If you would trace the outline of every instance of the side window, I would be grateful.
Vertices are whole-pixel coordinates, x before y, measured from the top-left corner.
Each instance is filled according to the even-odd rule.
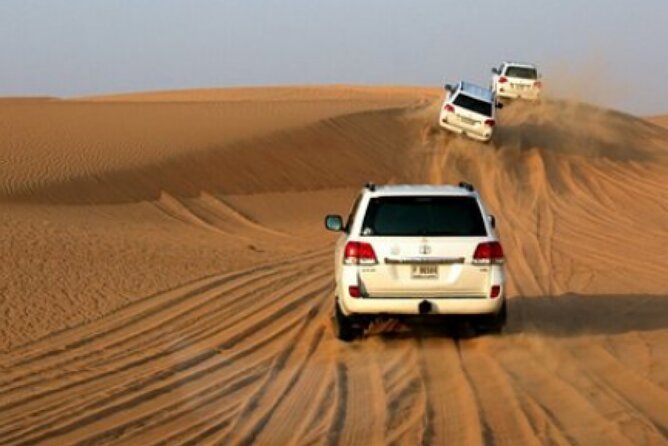
[[[352,207],[345,226],[345,230],[348,234],[352,225],[355,215],[356,214],[360,204],[362,196],[362,194],[360,194],[356,199]]]

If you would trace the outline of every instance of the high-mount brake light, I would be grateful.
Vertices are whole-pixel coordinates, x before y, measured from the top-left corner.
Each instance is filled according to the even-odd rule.
[[[364,242],[349,241],[345,246],[343,263],[347,265],[374,265],[378,263],[376,255],[371,244]]]
[[[493,127],[495,126],[495,120],[493,119],[486,119],[484,123],[486,126]]]
[[[504,255],[502,247],[499,242],[494,241],[492,242],[485,242],[481,243],[477,246],[473,256],[473,263],[476,264],[486,265],[493,264],[501,264],[504,260]]]
[[[508,81],[508,80],[505,76],[501,76],[498,81],[499,83],[504,84],[502,83],[507,83]]]
[[[454,112],[455,110],[454,106],[450,104],[446,104],[444,108],[445,111],[450,112]]]

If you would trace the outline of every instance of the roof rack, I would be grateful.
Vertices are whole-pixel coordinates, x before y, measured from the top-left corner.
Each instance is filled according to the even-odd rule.
[[[461,188],[463,188],[470,192],[474,192],[475,190],[474,186],[472,184],[462,181],[460,181],[458,185]]]
[[[376,190],[376,185],[372,182],[367,182],[364,187],[370,191],[373,192]]]

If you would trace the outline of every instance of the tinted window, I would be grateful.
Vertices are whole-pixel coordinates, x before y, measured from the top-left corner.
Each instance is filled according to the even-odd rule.
[[[375,236],[486,236],[486,231],[480,209],[475,198],[469,197],[430,197],[380,197],[371,199],[364,220],[362,228],[362,235]]]
[[[492,116],[492,104],[472,97],[462,93],[457,96],[453,102],[456,105],[464,108],[473,112],[487,116]]]
[[[537,79],[537,73],[536,69],[532,68],[522,67],[511,67],[507,67],[506,76],[511,77],[534,80]]]

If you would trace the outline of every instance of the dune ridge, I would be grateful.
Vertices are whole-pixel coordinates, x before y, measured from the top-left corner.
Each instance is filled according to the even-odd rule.
[[[668,324],[668,263],[660,243],[668,238],[668,129],[646,120],[556,98],[535,106],[515,102],[501,111],[496,140],[487,146],[442,132],[433,122],[439,105],[437,90],[337,86],[176,92],[58,101],[0,102],[0,193],[3,261],[0,276],[0,440],[7,444],[142,444],[149,443],[298,444],[666,444],[668,440]],[[333,236],[322,229],[322,216],[334,212],[345,214],[361,184],[370,180],[380,183],[451,183],[465,180],[474,183],[497,220],[508,263],[510,320],[507,334],[477,338],[431,326],[376,324],[364,340],[346,346],[331,336]]]
[[[331,84],[333,85],[314,85],[245,87],[173,90],[81,97],[73,100],[92,101],[147,102],[245,102],[250,101],[273,102],[287,101],[292,103],[297,102],[320,101],[318,102],[335,101],[347,102],[350,108],[352,101],[367,103],[373,101],[391,102],[396,101],[411,101],[438,97],[441,93],[440,89],[429,87],[416,87],[399,85],[393,86]]]
[[[649,121],[653,123],[664,127],[668,127],[668,115],[660,115],[656,116],[653,116],[648,118]]]

